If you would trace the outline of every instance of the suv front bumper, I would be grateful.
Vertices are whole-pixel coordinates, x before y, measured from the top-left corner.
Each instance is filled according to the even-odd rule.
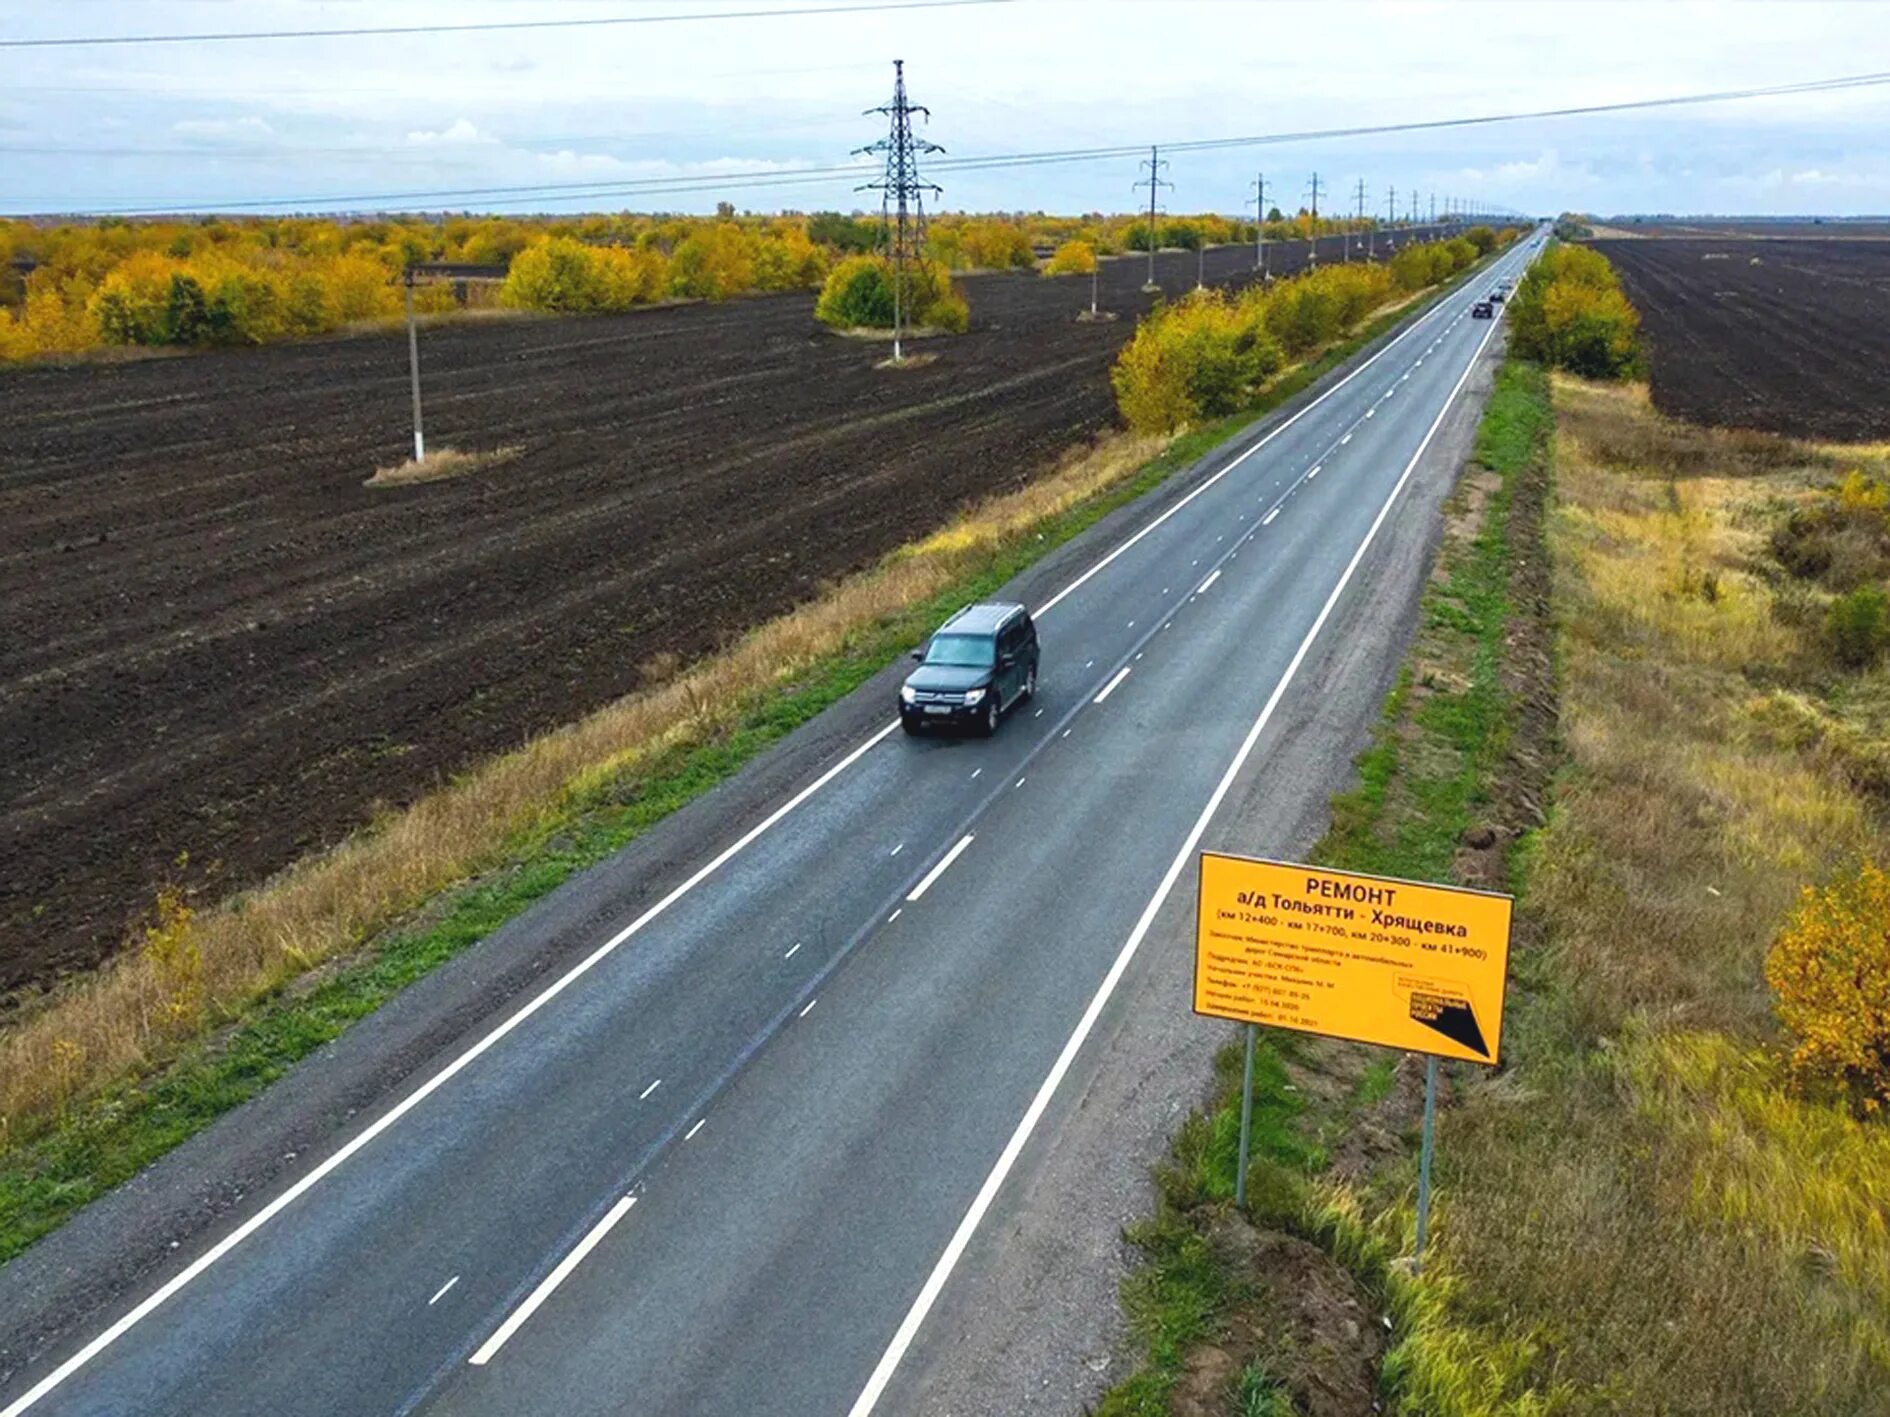
[[[962,703],[942,703],[921,701],[911,704],[900,702],[900,716],[907,728],[940,727],[969,727],[981,721],[987,709],[988,696],[970,707]]]

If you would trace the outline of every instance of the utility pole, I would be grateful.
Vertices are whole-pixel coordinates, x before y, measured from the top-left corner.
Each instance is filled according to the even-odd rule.
[[[1263,172],[1259,172],[1254,185],[1256,210],[1256,242],[1255,269],[1260,273],[1263,284],[1266,279],[1266,265],[1264,235],[1264,229],[1266,217],[1266,185]]]
[[[1321,190],[1320,178],[1315,170],[1309,186],[1311,221],[1309,247],[1309,268],[1316,267],[1317,258],[1318,224],[1318,200]]]
[[[1157,246],[1157,214],[1158,190],[1162,187],[1172,188],[1173,184],[1162,179],[1159,173],[1167,165],[1164,160],[1160,160],[1157,146],[1151,145],[1151,158],[1143,161],[1149,171],[1145,182],[1149,190],[1148,258],[1148,278],[1143,290],[1151,292],[1160,289],[1155,276],[1155,257]],[[1138,189],[1145,184],[1143,180],[1133,185]]]
[[[855,189],[882,191],[882,237],[889,242],[894,271],[894,312],[893,363],[903,361],[901,337],[907,308],[907,261],[919,254],[924,234],[923,194],[943,192],[939,186],[919,180],[918,155],[945,152],[941,146],[913,136],[911,118],[916,113],[929,120],[929,109],[908,102],[903,76],[903,60],[895,60],[895,89],[891,103],[864,111],[890,118],[889,136],[855,151],[855,155],[885,155],[883,178]]]
[[[404,271],[405,310],[410,359],[410,378],[413,410],[414,462],[418,464],[424,463],[424,440],[422,426],[422,411],[418,348],[413,296],[415,275],[410,264]]]
[[[1396,225],[1396,192],[1395,185],[1387,187],[1387,218],[1388,240],[1391,249],[1396,250],[1396,237],[1390,233],[1390,228]]]
[[[1366,228],[1368,244],[1367,249],[1367,262],[1373,260],[1375,254],[1370,243],[1371,239],[1370,228],[1366,226],[1366,186],[1365,181],[1362,177],[1358,182],[1356,191],[1357,211],[1359,225]]]
[[[1430,194],[1429,201],[1430,225],[1436,226],[1436,197],[1434,191]]]
[[[1418,190],[1414,187],[1411,191],[1410,224],[1415,227],[1419,220],[1419,197]]]

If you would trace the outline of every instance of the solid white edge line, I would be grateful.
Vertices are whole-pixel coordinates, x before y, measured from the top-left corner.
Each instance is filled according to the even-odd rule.
[[[486,1366],[505,1344],[635,1204],[636,1196],[630,1195],[622,1198],[612,1208],[493,1333],[468,1361],[471,1366]]]
[[[1131,666],[1125,664],[1111,679],[1094,698],[1093,703],[1101,705],[1113,692],[1131,673]]]
[[[968,832],[945,854],[919,882],[906,897],[908,903],[918,901],[974,840],[974,834]]]
[[[0,1412],[0,1417],[18,1417],[343,1164],[571,985],[794,809],[847,769],[899,726],[894,719],[789,799],[499,1025],[343,1145],[312,1170],[84,1346]]]
[[[551,985],[343,1145],[311,1171],[87,1343],[0,1412],[0,1417],[18,1417],[301,1197],[666,910],[847,769],[900,726],[894,718],[735,841]],[[1447,307],[1441,301],[1411,323],[1370,358],[1108,554],[1036,611],[1040,617],[1241,463],[1349,383]]]
[[[1415,320],[1351,373],[1271,430],[1238,456],[1117,547],[1044,603],[1034,614],[1040,617],[1235,469],[1304,417],[1363,374],[1393,349],[1445,310],[1447,304],[1441,301]]]
[[[1494,323],[1471,356],[1464,371],[1383,505],[1181,846],[1126,941],[935,1266],[849,1412],[849,1417],[869,1417],[972,1237],[1109,1000],[1209,824],[1366,553],[1475,367],[1496,327]]]

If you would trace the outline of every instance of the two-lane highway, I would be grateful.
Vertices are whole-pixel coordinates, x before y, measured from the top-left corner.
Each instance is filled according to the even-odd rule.
[[[1411,474],[1497,326],[1468,316],[1488,281],[1521,272],[1539,233],[1266,431],[1035,609],[1045,650],[1039,691],[989,741],[907,740],[890,721],[621,928],[410,1095],[179,1266],[116,1323],[34,1363],[0,1393],[0,1417],[27,1412],[178,1414],[371,1412],[737,1414],[871,1412],[1020,1154],[1212,818],[1362,563],[1395,532]]]

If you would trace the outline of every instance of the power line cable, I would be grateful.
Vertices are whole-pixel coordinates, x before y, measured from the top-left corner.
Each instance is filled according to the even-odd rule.
[[[39,38],[0,38],[0,49],[20,49],[258,41],[293,39],[400,36],[614,27],[717,20],[798,17],[1016,3],[1016,0],[902,0],[898,3],[874,3],[649,15],[600,17],[295,30],[149,34],[118,36],[66,36]]]

